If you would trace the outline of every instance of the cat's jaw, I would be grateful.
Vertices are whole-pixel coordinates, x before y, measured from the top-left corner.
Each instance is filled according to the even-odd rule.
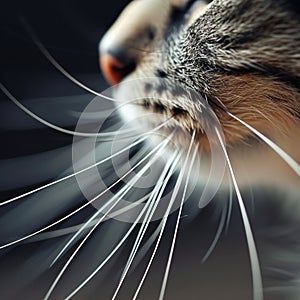
[[[208,102],[220,123],[220,131],[224,132],[226,147],[238,181],[242,185],[263,185],[278,186],[288,189],[292,187],[299,190],[299,165],[300,161],[299,124],[300,96],[298,86],[299,62],[295,44],[299,39],[298,22],[290,11],[284,9],[284,4],[277,2],[256,0],[252,2],[234,1],[215,1],[189,15],[187,11],[181,9],[182,17],[180,26],[172,19],[176,8],[182,9],[181,5],[188,2],[184,0],[154,1],[141,0],[132,3],[120,17],[101,43],[103,52],[113,48],[127,49],[129,55],[135,49],[136,68],[129,74],[124,75],[123,79],[136,81],[134,85],[121,93],[125,101],[134,98],[133,91],[140,98],[138,103],[124,106],[120,111],[125,121],[139,119],[137,126],[144,126],[143,130],[148,131],[171,118],[168,126],[161,130],[166,136],[175,128],[182,129],[181,136],[177,140],[187,148],[192,131],[196,130],[196,141],[203,147],[204,137],[202,133],[201,113],[193,102],[180,98],[180,93],[169,86],[165,89],[163,85],[150,81],[149,87],[156,89],[158,94],[143,102],[143,93],[147,86],[142,82],[137,82],[146,77],[159,77],[175,84],[179,82],[201,94]],[[231,113],[269,139],[282,149],[295,161],[295,170],[273,149],[244,125],[233,118],[227,112]],[[145,46],[146,30],[152,26],[159,27],[154,39]],[[158,16],[150,13],[150,2],[163,13]],[[173,21],[176,30],[170,32],[165,25]],[[160,99],[164,91],[172,103]],[[208,178],[209,162],[207,168],[203,167],[204,178]],[[133,20],[138,20],[140,26],[132,26]],[[178,108],[187,114],[178,114],[174,111]],[[144,115],[151,113],[151,118]],[[260,30],[254,35],[256,29]]]
[[[252,132],[248,131],[248,138],[235,140],[235,142],[226,145],[227,151],[235,173],[238,182],[241,187],[253,187],[257,186],[276,187],[280,189],[289,190],[291,189],[299,192],[300,184],[300,180],[299,176],[279,154]],[[195,126],[188,128],[188,124],[179,124],[183,119],[173,120],[164,112],[157,111],[143,105],[136,105],[136,103],[121,106],[120,113],[125,122],[132,122],[133,126],[138,127],[143,133],[148,132],[159,126],[165,122],[168,122],[149,138],[150,143],[154,146],[160,141],[170,135],[173,130],[179,129],[175,133],[172,139],[172,143],[169,148],[171,152],[175,149],[187,149]],[[298,122],[293,119],[285,123],[285,130],[280,130],[275,126],[267,131],[266,138],[273,142],[294,160],[299,166],[300,162],[300,156],[299,152],[300,146],[300,130]],[[204,184],[208,181],[211,164],[211,157],[209,149],[210,138],[204,132],[200,121],[195,139],[195,144],[199,142],[199,155],[201,158],[201,167],[198,174],[196,174],[199,181]],[[124,99],[127,99],[134,89],[130,88],[126,95],[126,89],[121,89],[116,93],[120,98],[125,93]],[[224,186],[228,188],[229,184],[228,179],[224,174]]]

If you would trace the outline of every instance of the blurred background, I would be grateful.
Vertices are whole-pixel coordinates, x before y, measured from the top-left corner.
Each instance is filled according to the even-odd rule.
[[[82,89],[73,84],[57,71],[41,53],[33,42],[26,28],[30,27],[37,37],[64,68],[80,81],[95,90],[100,91],[107,87],[98,66],[98,44],[103,34],[129,0],[117,0],[104,2],[95,0],[87,1],[71,0],[37,1],[33,0],[25,1],[13,1],[2,2],[0,14],[1,53],[0,58],[0,81],[20,100],[30,100],[38,98],[45,98],[63,96],[80,95],[86,93]],[[19,134],[17,124],[32,122],[25,118],[24,114],[13,111],[12,105],[8,103],[6,97],[1,93],[0,126],[2,133],[2,146],[0,150],[1,155],[7,157],[16,155],[21,151],[25,153],[42,150],[41,144],[47,144],[48,136],[45,141],[41,135],[40,146],[30,139],[30,135],[36,137],[37,131],[31,131],[25,138],[24,133]],[[14,139],[24,143],[22,149],[16,146]],[[55,146],[55,143],[64,142],[51,139],[51,144]],[[58,135],[57,139],[64,139]],[[8,117],[8,111],[12,113]]]

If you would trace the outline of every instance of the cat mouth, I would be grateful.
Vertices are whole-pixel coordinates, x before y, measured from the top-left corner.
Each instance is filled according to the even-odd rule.
[[[130,118],[133,120],[135,128],[142,128],[142,132],[147,132],[159,127],[158,133],[163,138],[168,136],[172,133],[174,133],[172,140],[177,146],[185,149],[189,144],[192,135],[195,134],[194,143],[195,145],[199,145],[199,151],[210,154],[210,141],[207,133],[213,130],[215,122],[211,120],[211,115],[215,115],[211,107],[207,107],[207,110],[198,111],[175,104],[171,105],[171,104],[160,99],[149,98],[145,98],[137,103],[133,103],[128,105],[127,109],[124,109],[121,113],[126,121]]]
[[[145,98],[141,103],[142,109],[148,113],[153,114],[156,118],[150,117],[147,121],[150,128],[158,125],[158,122],[166,122],[165,126],[159,131],[169,135],[172,131],[176,132],[173,139],[178,142],[183,146],[187,145],[190,138],[195,130],[195,138],[194,143],[196,144],[201,142],[201,145],[204,146],[205,134],[204,130],[199,121],[199,117],[197,120],[187,109],[179,105],[170,105],[170,103],[165,103],[156,99],[150,98]]]
[[[195,118],[190,114],[188,110],[178,105],[170,106],[170,104],[167,105],[162,102],[158,101],[154,99],[149,98],[143,100],[142,103],[143,108],[147,111],[150,112],[169,118],[171,123],[175,123],[178,126],[182,127],[189,132],[193,131],[194,130],[202,130],[202,128],[196,118]]]
[[[117,99],[124,103],[124,108],[120,111],[125,121],[131,120],[135,122],[134,127],[141,128],[146,132],[163,124],[164,124],[159,130],[159,132],[167,135],[175,131],[173,140],[180,143],[181,147],[185,148],[188,144],[193,132],[195,132],[195,138],[194,143],[199,145],[199,150],[204,150],[209,153],[210,151],[210,143],[207,135],[208,131],[213,132],[216,126],[221,131],[221,125],[215,113],[214,109],[205,96],[179,83],[175,84],[166,80],[159,78],[151,78],[151,82],[148,78],[130,79],[122,82],[114,89]]]

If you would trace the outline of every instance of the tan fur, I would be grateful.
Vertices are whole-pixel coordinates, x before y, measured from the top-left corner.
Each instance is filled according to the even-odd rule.
[[[288,85],[268,77],[264,77],[260,75],[251,75],[247,74],[238,76],[232,75],[225,75],[213,81],[211,97],[216,99],[222,103],[226,108],[229,111],[261,132],[270,137],[274,136],[274,132],[278,132],[282,135],[289,135],[290,131],[289,124],[293,123],[297,124],[296,112],[300,110],[300,96],[298,91]],[[223,111],[216,109],[216,113],[222,125],[225,135],[228,144],[234,144],[247,137],[250,133],[252,135],[246,127],[234,120]]]

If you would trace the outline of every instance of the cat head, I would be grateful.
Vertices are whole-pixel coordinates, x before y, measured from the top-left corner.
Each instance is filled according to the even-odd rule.
[[[300,101],[300,26],[298,8],[295,1],[247,0],[226,0],[204,1],[180,0],[134,0],[128,5],[100,43],[100,63],[104,74],[112,85],[122,83],[116,87],[116,95],[123,101],[136,99],[120,110],[125,119],[133,119],[148,113],[149,117],[145,116],[138,122],[145,124],[147,128],[153,128],[168,120],[168,124],[160,130],[167,134],[176,129],[175,140],[187,148],[191,135],[195,131],[195,142],[203,153],[209,153],[211,149],[211,137],[216,126],[222,136],[230,157],[241,182],[248,181],[299,185],[299,175],[270,146],[269,141],[273,142],[295,159],[296,169],[299,173],[300,149],[299,133]]]

